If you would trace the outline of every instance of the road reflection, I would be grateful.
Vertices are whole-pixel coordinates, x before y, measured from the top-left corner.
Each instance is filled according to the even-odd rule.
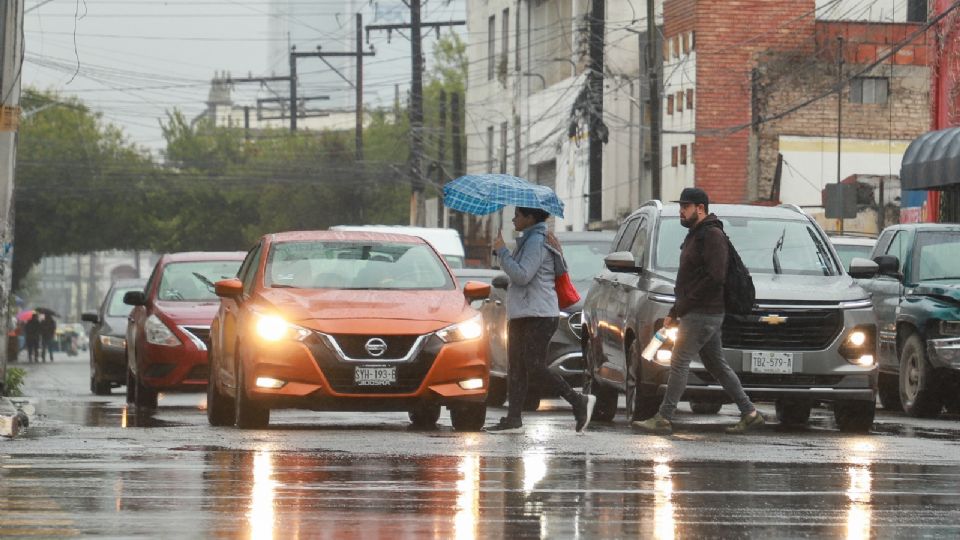
[[[871,506],[872,476],[870,468],[873,460],[874,444],[868,441],[857,441],[852,444],[850,463],[847,469],[847,473],[849,484],[846,494],[849,500],[847,515],[847,524],[846,539],[851,540],[861,540],[871,538]]]
[[[250,538],[254,540],[272,540],[273,536],[275,515],[274,511],[276,482],[273,478],[273,468],[272,457],[269,451],[260,450],[255,453],[253,461],[253,478],[250,507],[247,515],[247,519],[250,526]]]
[[[654,539],[672,540],[676,537],[673,497],[673,483],[669,459],[663,456],[656,458],[653,469],[654,475]]]

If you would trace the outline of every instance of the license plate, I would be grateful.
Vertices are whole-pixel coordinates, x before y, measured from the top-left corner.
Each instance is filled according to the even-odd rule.
[[[789,374],[793,372],[793,353],[781,352],[751,352],[751,371],[755,373]]]
[[[390,385],[396,382],[396,367],[355,367],[355,384],[363,386],[372,385],[372,386],[381,385]]]

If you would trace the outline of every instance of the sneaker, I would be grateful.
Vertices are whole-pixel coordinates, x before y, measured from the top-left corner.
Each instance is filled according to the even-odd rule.
[[[575,429],[577,433],[582,433],[586,428],[589,425],[596,402],[596,396],[592,395],[587,395],[581,394],[581,398],[577,405],[573,409],[573,410],[576,421]]]
[[[758,411],[757,414],[753,416],[747,415],[742,415],[739,422],[725,429],[726,433],[735,434],[741,434],[759,427],[765,424],[765,419]]]
[[[522,428],[522,421],[518,418],[502,417],[497,424],[483,428],[483,431],[491,433],[514,433],[521,432]]]
[[[662,434],[672,434],[672,424],[670,420],[668,420],[657,413],[653,417],[641,421],[639,420],[631,422],[632,427],[651,433]]]

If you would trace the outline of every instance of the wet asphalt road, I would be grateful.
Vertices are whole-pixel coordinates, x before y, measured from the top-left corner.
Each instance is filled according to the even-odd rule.
[[[561,401],[548,401],[539,412],[526,415],[524,434],[453,433],[445,413],[436,431],[411,431],[404,414],[276,412],[269,430],[251,431],[208,427],[200,393],[163,396],[158,412],[142,418],[126,408],[120,388],[109,398],[88,395],[86,357],[59,357],[55,363],[28,367],[26,407],[32,422],[24,435],[14,440],[0,440],[0,536],[18,537],[309,538],[677,538],[730,537],[960,538],[960,417],[922,421],[880,411],[873,434],[862,436],[839,434],[828,410],[816,409],[810,429],[786,431],[772,423],[757,433],[739,437],[724,434],[721,427],[736,420],[736,410],[728,405],[716,416],[682,415],[676,435],[663,437],[633,434],[624,421],[594,426],[582,437],[573,433],[570,411]],[[491,409],[487,421],[494,422],[503,410]],[[772,406],[760,407],[772,417]]]

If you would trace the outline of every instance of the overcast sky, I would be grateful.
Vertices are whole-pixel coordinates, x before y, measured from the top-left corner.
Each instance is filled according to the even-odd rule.
[[[298,50],[310,49],[320,43],[327,51],[344,50],[343,36],[353,35],[354,24],[347,0],[282,0],[283,8],[297,12],[296,16],[276,14],[267,0],[26,0],[25,30],[26,56],[23,68],[23,85],[76,97],[103,114],[105,120],[123,128],[131,140],[157,154],[163,145],[159,121],[166,111],[179,108],[192,118],[204,110],[211,79],[217,72],[229,72],[235,77],[269,75],[271,42],[270,29],[279,23],[289,28],[290,33],[319,38],[313,43],[298,43]],[[388,44],[385,34],[370,36],[378,55],[365,59],[365,102],[369,105],[390,105],[396,82],[404,92],[409,82],[409,42],[396,34]],[[380,18],[376,23],[395,22],[397,17],[410,18],[401,0],[381,0],[377,5],[361,0],[367,12],[363,24],[373,24],[374,12]],[[448,5],[442,0],[429,0],[423,5],[424,20],[464,19],[463,1]],[[256,97],[272,97],[268,90],[252,85],[238,85],[233,95],[234,103],[254,105]],[[323,85],[322,90],[334,99],[346,100],[354,92],[346,82]],[[314,62],[308,66],[298,64],[298,71],[320,77],[334,75],[322,63]],[[432,33],[425,35],[425,47],[434,41]],[[280,37],[281,45],[286,48],[287,37]],[[288,75],[285,69],[277,75]]]

